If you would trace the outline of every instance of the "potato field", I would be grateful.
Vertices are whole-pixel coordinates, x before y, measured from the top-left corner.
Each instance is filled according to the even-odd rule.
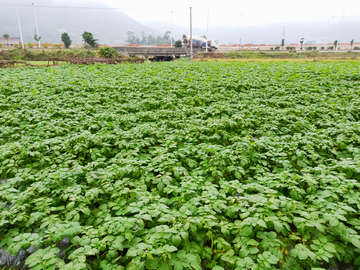
[[[118,65],[64,66],[45,68],[0,69],[0,248],[14,256],[22,252],[27,254],[23,264],[32,270],[51,269],[195,270],[208,269],[218,270],[267,269],[308,270],[358,268],[360,260],[360,62],[250,63],[177,62]]]

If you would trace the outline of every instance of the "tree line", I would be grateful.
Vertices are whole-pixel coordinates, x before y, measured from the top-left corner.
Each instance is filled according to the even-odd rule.
[[[126,42],[130,44],[149,45],[157,45],[166,44],[170,45],[172,41],[173,46],[177,41],[172,37],[170,37],[171,32],[170,31],[164,32],[166,33],[162,36],[158,36],[152,35],[151,34],[147,35],[144,31],[142,32],[141,33],[141,37],[135,35],[133,31],[128,31],[127,34],[128,36]]]

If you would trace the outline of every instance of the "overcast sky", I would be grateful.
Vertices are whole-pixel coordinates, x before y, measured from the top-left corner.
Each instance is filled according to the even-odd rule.
[[[251,25],[260,25],[275,22],[304,21],[313,19],[317,16],[319,21],[327,22],[332,16],[336,16],[329,21],[329,25],[341,23],[341,18],[345,9],[345,20],[351,16],[356,16],[360,19],[360,0],[303,0],[299,1],[277,0],[244,0],[240,1],[236,0],[198,0],[194,1],[186,0],[177,1],[161,0],[135,0],[129,1],[107,0],[102,0],[113,7],[132,8],[147,8],[145,9],[128,9],[122,10],[127,14],[139,22],[158,21],[170,23],[171,19],[171,11],[173,11],[173,25],[189,25],[189,7],[193,6],[193,24],[197,27],[206,27],[208,7],[209,7],[209,26],[237,26],[239,21],[241,27],[245,27]]]
[[[207,17],[209,9],[209,38],[218,39],[225,43],[240,42],[241,38],[243,42],[277,42],[283,38],[288,42],[296,42],[303,37],[308,41],[329,42],[336,39],[360,41],[360,0],[301,0],[297,1],[279,0],[185,0],[178,1],[160,0],[134,0],[128,1],[110,0],[0,0],[0,4],[5,3],[11,4],[20,3],[30,5],[33,1],[36,5],[73,7],[99,7],[104,8],[104,4],[111,8],[117,8],[145,26],[151,27],[160,34],[170,30],[170,24],[172,19],[174,37],[179,38],[184,33],[188,34],[189,26],[189,6],[193,7],[193,35],[206,35]],[[286,26],[286,34],[282,32]],[[345,15],[342,23],[343,14]]]

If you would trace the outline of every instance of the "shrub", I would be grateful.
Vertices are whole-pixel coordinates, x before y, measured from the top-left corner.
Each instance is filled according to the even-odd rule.
[[[324,50],[324,47],[321,47],[321,50]]]
[[[48,44],[46,44],[46,43],[41,46],[46,49],[49,47]]]
[[[59,49],[64,45],[62,44],[53,44],[53,47],[57,49]]]
[[[33,48],[34,46],[34,44],[32,43],[27,43],[26,46],[28,48]]]
[[[85,31],[82,35],[84,42],[92,48],[96,48],[97,42],[99,40],[95,39],[94,40],[94,35],[92,33],[88,32]]]
[[[3,43],[0,43],[0,48],[1,48],[5,45]]]
[[[69,48],[72,42],[72,40],[71,40],[69,35],[67,33],[63,33],[61,36],[61,39],[64,44],[65,48]]]
[[[360,50],[360,47],[357,46],[352,49],[356,50]]]
[[[280,50],[280,46],[276,46],[275,49],[276,50]]]
[[[315,46],[312,47],[313,50],[317,50],[317,47]]]
[[[13,44],[14,48],[20,48],[22,46],[19,44],[14,44],[14,46]]]
[[[272,48],[271,46],[270,50],[274,50],[273,46]]]
[[[309,47],[305,47],[306,50],[312,50],[314,48],[310,46]]]
[[[111,47],[103,47],[101,48],[97,51],[97,53],[98,55],[105,58],[116,58],[117,55],[118,57],[118,51],[115,49]]]
[[[331,46],[326,49],[328,50],[333,50],[334,48],[334,46]]]
[[[182,46],[182,42],[180,39],[175,42],[175,47],[177,48],[181,48]]]

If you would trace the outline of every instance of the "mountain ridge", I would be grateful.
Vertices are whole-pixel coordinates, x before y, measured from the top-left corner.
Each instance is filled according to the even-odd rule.
[[[37,0],[36,12],[37,16],[39,32],[41,37],[41,42],[61,43],[61,34],[66,31],[71,37],[73,43],[81,43],[82,39],[81,35],[85,31],[93,33],[100,43],[105,44],[119,44],[127,39],[127,31],[131,31],[138,35],[143,31],[146,33],[152,33],[161,34],[159,31],[141,24],[130,17],[120,10],[114,9],[103,9],[107,6],[98,2],[74,3],[69,1],[49,0]],[[35,26],[34,11],[30,0],[20,0],[15,4],[19,4],[18,8],[24,40],[25,43],[34,42]],[[2,5],[0,9],[0,36],[6,33],[13,37],[20,37],[15,6],[6,6]],[[14,4],[3,0],[0,4]],[[69,6],[73,8],[61,8],[58,6]],[[85,9],[90,5],[94,9]],[[54,7],[41,7],[42,5]]]

